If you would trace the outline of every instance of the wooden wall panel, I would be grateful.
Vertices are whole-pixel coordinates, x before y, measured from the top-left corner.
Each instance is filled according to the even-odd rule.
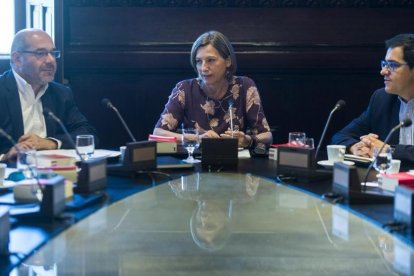
[[[175,83],[182,79],[195,77],[189,63],[189,54],[192,43],[197,36],[206,30],[215,29],[221,31],[229,37],[235,48],[239,66],[238,74],[252,77],[256,82],[261,93],[266,114],[271,125],[277,128],[275,134],[276,142],[284,142],[290,130],[303,130],[318,140],[329,111],[340,98],[347,102],[347,108],[335,116],[328,134],[339,128],[363,110],[373,90],[382,86],[379,70],[379,63],[385,52],[382,41],[398,33],[411,31],[414,24],[413,8],[275,8],[153,7],[143,7],[126,0],[130,5],[104,5],[82,4],[78,1],[68,1],[64,8],[64,59],[63,76],[74,92],[81,109],[98,129],[104,147],[116,147],[128,141],[128,137],[113,113],[101,107],[100,100],[105,97],[111,99],[124,116],[138,139],[145,139],[155,123]]]

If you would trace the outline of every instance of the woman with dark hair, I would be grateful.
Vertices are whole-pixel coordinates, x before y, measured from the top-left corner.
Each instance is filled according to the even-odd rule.
[[[260,142],[269,146],[272,142],[272,135],[264,113],[263,108],[257,88],[253,80],[247,77],[235,76],[237,65],[234,50],[227,37],[216,31],[209,31],[197,38],[192,47],[191,54],[191,63],[199,78],[190,79],[179,82],[173,90],[157,123],[154,130],[155,135],[169,136],[181,138],[181,134],[176,133],[177,129],[181,127],[198,129],[202,137],[226,137],[232,135],[230,128],[231,124],[230,115],[232,115],[233,135],[238,138],[240,147],[250,147]],[[246,134],[246,129],[250,129],[250,134]]]

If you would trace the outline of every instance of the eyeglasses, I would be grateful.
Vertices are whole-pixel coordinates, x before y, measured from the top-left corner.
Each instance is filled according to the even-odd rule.
[[[407,65],[407,63],[400,63],[392,61],[388,61],[382,60],[381,63],[381,68],[383,69],[385,68],[390,71],[393,72],[397,69],[402,66]]]
[[[61,55],[61,51],[59,50],[53,50],[49,51],[45,50],[38,50],[34,51],[18,51],[22,53],[26,53],[33,54],[35,56],[39,59],[47,57],[50,53],[54,58],[59,59]]]

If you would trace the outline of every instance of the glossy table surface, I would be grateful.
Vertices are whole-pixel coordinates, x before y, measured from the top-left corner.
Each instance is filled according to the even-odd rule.
[[[21,275],[48,271],[49,275],[391,275],[410,274],[414,253],[412,248],[378,227],[362,219],[338,205],[334,205],[308,194],[250,174],[236,173],[196,173],[184,176],[133,195],[99,210],[58,235],[13,271]]]

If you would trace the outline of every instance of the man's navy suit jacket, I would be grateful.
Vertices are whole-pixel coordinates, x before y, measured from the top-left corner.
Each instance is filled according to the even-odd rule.
[[[81,114],[74,101],[72,92],[69,88],[54,82],[50,82],[48,88],[45,93],[41,98],[43,110],[48,109],[54,113],[62,122],[65,126],[73,139],[80,134],[90,134],[95,135],[95,143],[97,144],[96,130],[91,126],[85,117]],[[24,134],[24,130],[21,105],[16,81],[11,69],[0,76],[0,127],[11,136],[16,141]],[[73,148],[69,138],[64,133],[57,123],[50,118],[45,118],[47,133],[47,137],[56,138],[62,142],[62,148]],[[12,146],[10,142],[4,137],[0,136],[0,153],[6,153]]]
[[[357,118],[333,136],[331,143],[334,144],[341,144],[349,147],[360,141],[360,137],[367,134],[372,133],[379,135],[379,139],[384,141],[391,129],[396,126],[399,122],[400,101],[397,95],[387,93],[384,88],[375,91],[371,98],[367,109]],[[397,130],[390,138],[389,144],[396,147],[393,156],[394,159],[400,159],[405,162],[414,162],[414,145],[399,145],[399,131]]]

